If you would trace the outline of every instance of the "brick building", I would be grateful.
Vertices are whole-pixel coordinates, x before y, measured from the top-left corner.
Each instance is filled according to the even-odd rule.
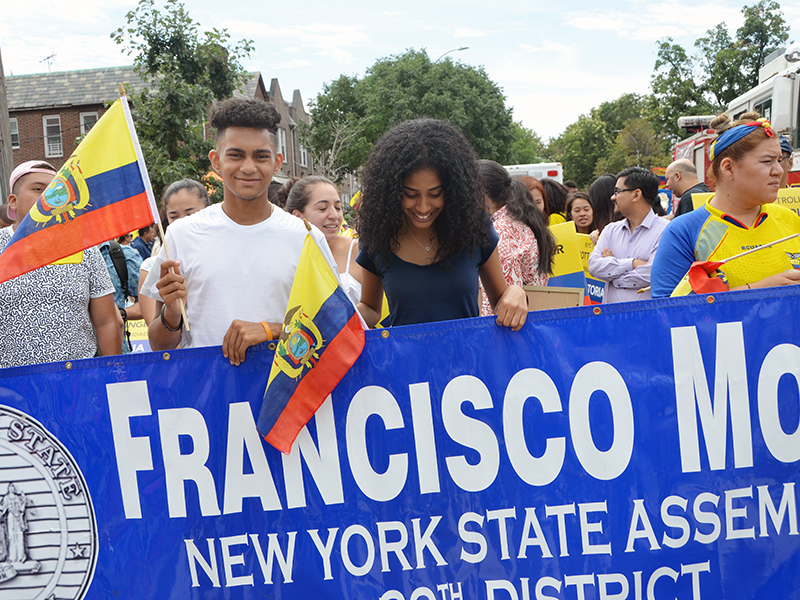
[[[14,166],[28,160],[45,159],[59,169],[76,148],[75,140],[90,129],[105,110],[104,103],[119,98],[118,83],[128,84],[132,92],[139,92],[147,86],[130,66],[6,77]],[[250,73],[240,93],[246,97],[264,99],[274,104],[282,117],[278,133],[279,146],[286,159],[277,180],[284,181],[290,177],[307,175],[312,173],[311,157],[297,140],[296,124],[300,121],[308,122],[310,117],[305,110],[299,90],[294,91],[291,103],[285,102],[277,79],[272,79],[269,91],[265,88],[260,72]]]
[[[6,78],[13,158],[15,165],[28,160],[44,159],[59,168],[76,148],[75,140],[89,129],[105,111],[104,102],[119,98],[118,83],[129,83],[132,89],[141,90],[145,84],[134,72],[132,67],[111,68],[12,76]]]
[[[277,134],[279,150],[284,155],[284,164],[280,172],[288,177],[301,177],[312,174],[311,156],[298,140],[297,123],[301,121],[308,123],[311,117],[305,110],[299,90],[294,90],[291,102],[286,102],[283,98],[277,78],[272,78],[267,98],[277,109],[281,115],[281,119]]]

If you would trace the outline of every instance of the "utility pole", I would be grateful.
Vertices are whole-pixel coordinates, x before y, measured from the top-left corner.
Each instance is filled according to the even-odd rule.
[[[0,203],[6,203],[11,190],[7,188],[10,175],[14,165],[11,142],[10,125],[7,98],[7,93],[2,60],[2,55],[0,51],[0,197]]]

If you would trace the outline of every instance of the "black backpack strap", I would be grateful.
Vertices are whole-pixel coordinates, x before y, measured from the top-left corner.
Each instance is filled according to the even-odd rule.
[[[129,297],[128,286],[128,273],[127,266],[124,254],[120,244],[115,240],[109,241],[110,249],[110,256],[111,258],[122,285],[122,290],[125,298]]]

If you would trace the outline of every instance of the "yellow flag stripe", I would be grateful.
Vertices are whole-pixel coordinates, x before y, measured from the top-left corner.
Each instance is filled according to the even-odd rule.
[[[136,161],[136,155],[120,99],[116,101],[94,126],[87,135],[74,154],[78,158],[84,179]]]

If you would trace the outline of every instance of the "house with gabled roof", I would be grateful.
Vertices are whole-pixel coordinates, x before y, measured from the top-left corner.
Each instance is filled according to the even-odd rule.
[[[140,91],[148,86],[137,74],[131,66],[12,76],[6,77],[8,104],[14,165],[30,160],[45,159],[59,169],[76,148],[76,139],[87,132],[105,111],[105,103],[119,98],[119,83],[126,85],[133,92]],[[265,88],[260,72],[249,73],[246,81],[238,95],[272,102],[282,117],[277,136],[285,158],[281,173],[276,175],[275,180],[284,181],[291,177],[312,174],[311,158],[297,138],[296,126],[299,121],[309,122],[310,116],[305,110],[299,90],[295,90],[291,102],[284,101],[277,78],[271,80],[269,91]]]

